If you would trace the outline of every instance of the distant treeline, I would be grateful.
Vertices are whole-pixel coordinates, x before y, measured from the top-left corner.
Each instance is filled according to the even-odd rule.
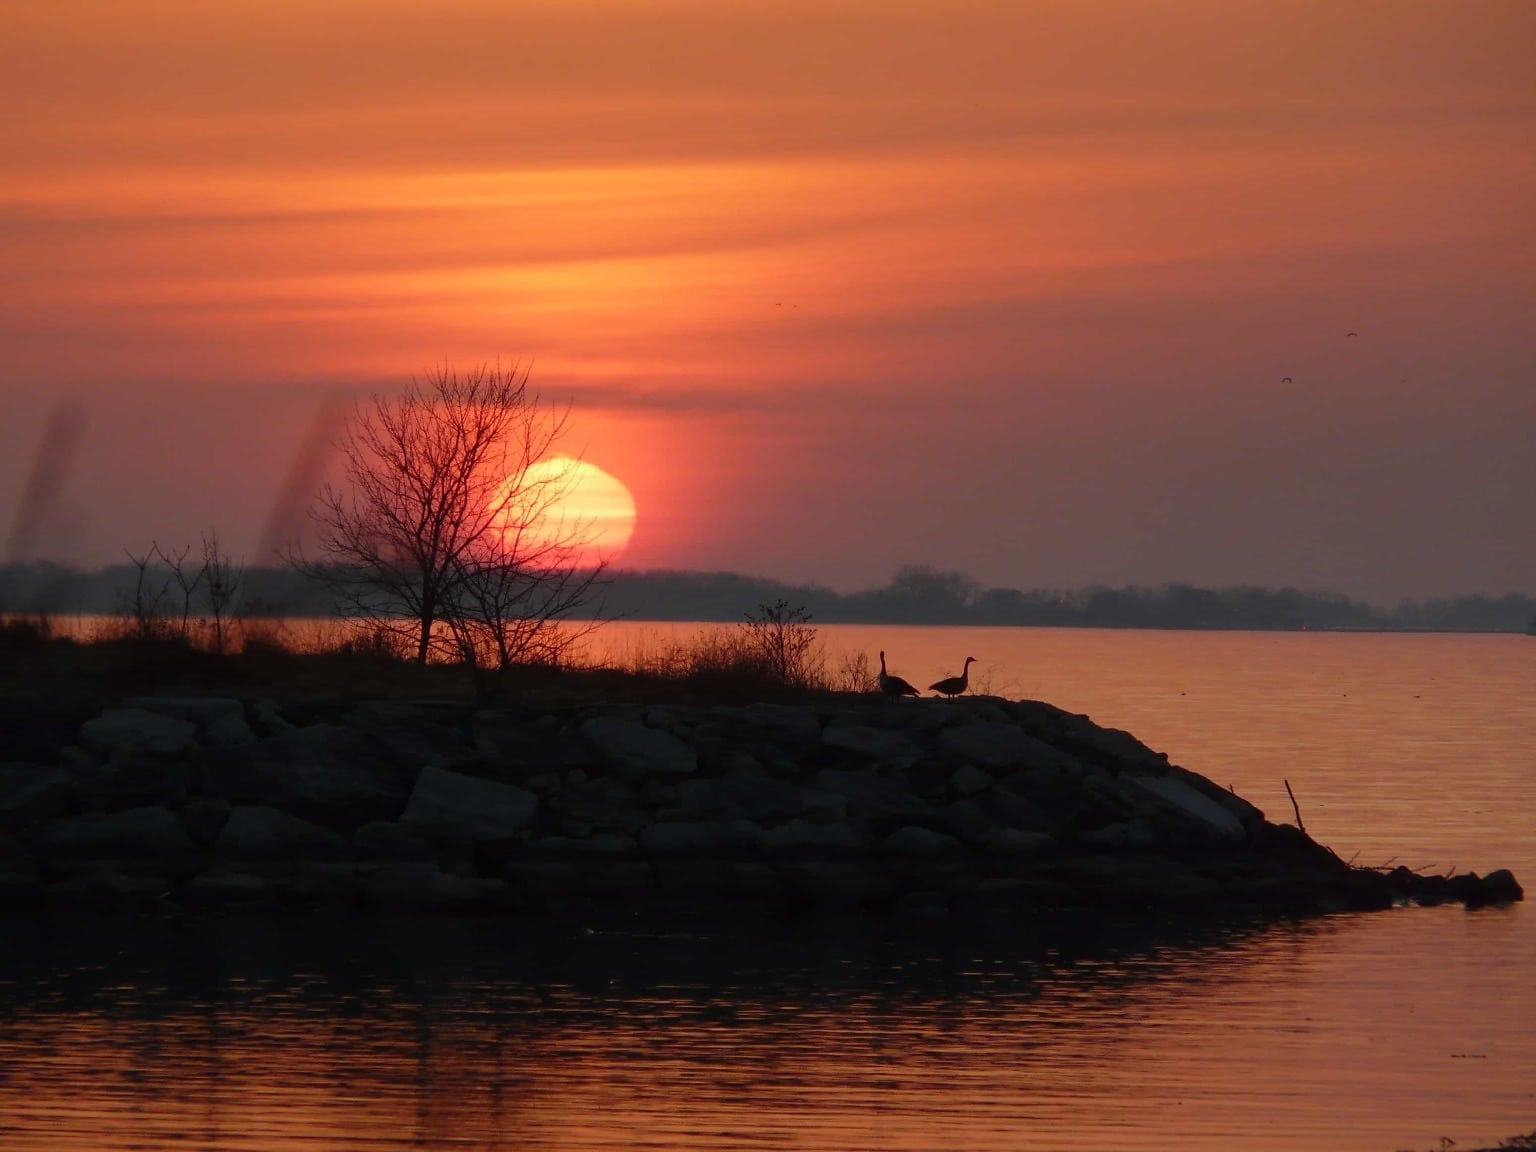
[[[1524,632],[1536,624],[1536,597],[1516,593],[1403,600],[1390,609],[1325,591],[1256,587],[1203,588],[1186,584],[1023,591],[1010,588],[984,588],[966,575],[923,567],[904,567],[884,586],[844,594],[820,585],[793,584],[737,574],[678,571],[616,572],[609,577],[601,609],[604,616],[638,619],[735,621],[759,606],[782,600],[808,609],[815,622],[1197,629],[1290,630],[1347,629]],[[0,613],[117,613],[131,608],[140,571],[130,563],[87,571],[46,562],[0,566]],[[248,616],[324,616],[333,609],[323,587],[288,568],[249,568],[244,575],[240,612]]]

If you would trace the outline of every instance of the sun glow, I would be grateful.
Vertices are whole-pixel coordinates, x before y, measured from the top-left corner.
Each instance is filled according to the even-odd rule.
[[[636,505],[628,488],[618,479],[595,465],[560,454],[530,466],[520,479],[524,491],[545,493],[549,499],[536,498],[541,507],[523,530],[523,539],[533,546],[571,547],[578,564],[585,566],[614,561],[627,548],[636,522]]]

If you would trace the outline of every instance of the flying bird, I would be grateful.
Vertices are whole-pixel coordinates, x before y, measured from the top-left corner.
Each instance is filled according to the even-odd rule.
[[[943,679],[931,685],[929,690],[951,697],[964,693],[968,686],[968,669],[970,663],[976,662],[976,658],[967,656],[961,675]]]
[[[880,671],[878,677],[879,691],[888,696],[898,697],[919,695],[918,690],[904,679],[898,676],[889,675],[886,669],[885,654],[883,650],[879,652],[880,662]]]
[[[1285,384],[1289,384],[1293,383],[1293,379],[1289,376],[1283,377],[1281,382]]]
[[[1356,338],[1358,335],[1358,333],[1354,331],[1350,331],[1345,335],[1349,338]]]

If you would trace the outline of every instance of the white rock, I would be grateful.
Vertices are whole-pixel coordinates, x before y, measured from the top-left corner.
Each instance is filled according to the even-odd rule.
[[[138,708],[108,709],[82,726],[80,732],[80,744],[89,750],[106,755],[117,749],[142,751],[155,755],[176,756],[185,752],[193,745],[197,727],[189,721]]]
[[[593,717],[580,725],[581,735],[592,744],[613,773],[632,779],[641,779],[651,776],[688,776],[697,772],[698,758],[693,747],[669,733],[620,717]]]
[[[538,803],[536,794],[510,784],[468,776],[429,765],[420,773],[400,823],[454,834],[478,841],[504,840],[525,831],[531,826]]]
[[[1169,803],[1209,829],[1212,834],[1223,839],[1237,841],[1246,839],[1246,832],[1236,816],[1218,803],[1183,781],[1170,776],[1131,776],[1122,778]]]

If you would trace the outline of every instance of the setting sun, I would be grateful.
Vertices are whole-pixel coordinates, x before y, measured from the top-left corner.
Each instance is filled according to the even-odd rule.
[[[526,529],[533,541],[540,543],[573,542],[582,565],[614,561],[627,547],[634,530],[636,515],[635,500],[623,482],[595,465],[560,454],[530,466],[521,480],[527,490],[546,486],[556,497],[539,515],[534,516]]]

